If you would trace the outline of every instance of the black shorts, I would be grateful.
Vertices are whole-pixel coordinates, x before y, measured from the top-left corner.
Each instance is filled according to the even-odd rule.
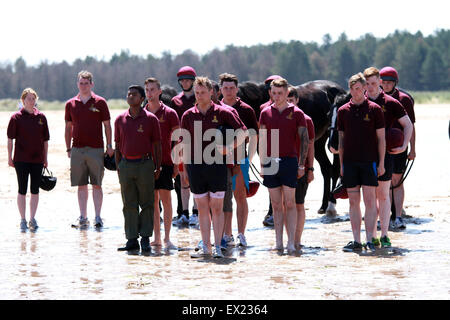
[[[297,184],[298,160],[294,157],[282,157],[278,162],[279,165],[278,170],[275,174],[270,175],[264,174],[263,185],[269,188],[275,188],[283,186],[281,185],[287,186],[292,188],[296,188]],[[274,164],[275,160],[272,159],[272,161],[263,167],[267,168]]]
[[[166,190],[172,190],[174,189],[173,178],[172,179],[173,171],[173,165],[162,165],[162,168],[158,180],[155,180],[155,190],[163,189]]]
[[[398,174],[402,174],[404,173],[406,169],[406,165],[408,156],[408,150],[405,150],[405,151],[399,154],[394,154],[392,155],[393,161],[393,173]]]
[[[392,179],[393,167],[393,159],[392,155],[386,152],[384,162],[385,173],[382,176],[378,177],[378,181],[388,181]]]
[[[227,189],[227,164],[187,164],[186,168],[189,180],[191,192],[194,194],[203,194],[209,192],[217,192],[221,191],[225,192]]]
[[[304,204],[306,194],[308,186],[309,185],[307,181],[307,174],[305,173],[301,178],[297,180],[297,185],[295,195],[296,200],[296,204]]]
[[[28,187],[28,178],[30,175],[30,190],[31,194],[38,194],[40,185],[43,167],[42,163],[15,162],[14,162],[14,166],[16,171],[18,183],[18,193],[22,195],[26,195]]]
[[[351,188],[364,185],[367,186],[378,186],[376,162],[345,162],[343,165],[343,172],[342,183],[345,188]]]

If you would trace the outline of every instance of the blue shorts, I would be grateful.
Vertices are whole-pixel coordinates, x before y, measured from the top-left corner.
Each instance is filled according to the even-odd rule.
[[[269,188],[275,188],[283,186],[287,186],[296,189],[297,185],[298,159],[294,157],[282,157],[278,162],[279,166],[278,170],[275,174],[271,175],[264,175],[263,185]],[[263,167],[268,167],[272,165],[274,161],[278,161],[272,158],[271,162],[266,165],[263,165]]]
[[[249,190],[249,179],[250,181],[249,174],[250,164],[248,158],[246,158],[238,162],[240,166],[241,171],[243,175],[245,185],[247,190]],[[233,175],[235,176],[232,176],[232,189],[235,190],[236,188],[236,179],[237,175]]]

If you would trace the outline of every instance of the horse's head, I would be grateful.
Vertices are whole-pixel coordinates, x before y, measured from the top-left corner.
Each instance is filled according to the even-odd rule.
[[[177,91],[172,87],[168,85],[162,85],[161,90],[162,88],[162,93],[160,97],[160,100],[165,104],[169,106],[171,102],[171,100],[176,94],[177,96]]]
[[[258,119],[260,112],[259,107],[265,102],[269,100],[269,96],[266,89],[264,88],[264,84],[258,84],[254,82],[248,81],[244,81],[246,82],[239,83],[238,88],[239,88],[238,95],[242,100],[253,108]]]

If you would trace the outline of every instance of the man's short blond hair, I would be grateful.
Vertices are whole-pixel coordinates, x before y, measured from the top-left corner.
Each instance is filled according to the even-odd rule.
[[[77,80],[79,81],[81,79],[86,79],[90,81],[90,83],[93,83],[93,76],[91,72],[84,70],[83,70],[78,73],[78,77]]]
[[[283,78],[278,78],[274,80],[273,80],[270,85],[272,87],[285,88],[287,90],[289,86],[289,84],[287,80]]]
[[[201,86],[205,87],[209,90],[213,90],[213,87],[210,79],[206,77],[200,76],[201,77],[196,77],[195,82],[194,80],[193,86]]]
[[[159,80],[153,77],[150,77],[146,79],[144,84],[147,85],[149,83],[155,83],[157,85],[158,89],[161,89],[161,85]]]
[[[354,85],[359,82],[360,83],[363,85],[366,85],[366,80],[363,74],[364,73],[359,72],[351,77],[348,82],[348,83],[350,90],[353,86]]]
[[[380,78],[380,74],[378,69],[374,67],[368,67],[370,68],[366,68],[363,73],[364,76],[367,80],[370,77],[375,76],[379,78]]]
[[[28,94],[33,94],[35,97],[37,101],[39,98],[35,90],[31,88],[25,88],[22,93],[21,96],[21,101],[23,102],[26,98]]]

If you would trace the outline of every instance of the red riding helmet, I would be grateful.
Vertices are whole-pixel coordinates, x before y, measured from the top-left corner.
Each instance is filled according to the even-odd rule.
[[[277,75],[272,75],[268,77],[264,82],[266,84],[270,84],[273,80],[281,78],[281,76]]]
[[[196,73],[195,69],[189,66],[182,66],[177,73],[178,80],[185,79],[190,79],[195,80],[196,74]]]
[[[392,67],[388,66],[383,68],[380,70],[380,78],[383,80],[390,81],[394,81],[398,82],[398,78],[399,79],[397,71]]]

